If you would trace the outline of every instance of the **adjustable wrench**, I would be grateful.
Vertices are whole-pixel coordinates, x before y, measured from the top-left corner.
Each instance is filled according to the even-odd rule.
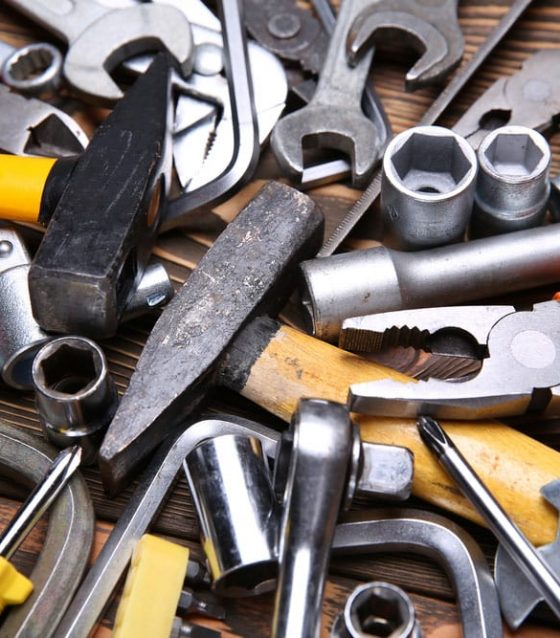
[[[2,116],[0,123],[0,152],[18,155],[34,155],[62,157],[79,154],[86,148],[88,141],[86,134],[72,117],[51,105],[36,98],[26,98],[10,91],[7,87],[0,84],[0,109]]]
[[[7,0],[8,4],[67,41],[69,45],[63,68],[66,80],[81,94],[96,102],[111,103],[122,97],[122,93],[109,74],[124,59],[154,48],[167,49],[177,60],[183,73],[187,76],[191,69],[193,45],[190,24],[181,12],[173,7],[155,4],[145,4],[113,10],[93,0],[63,0],[55,3],[44,0]]]

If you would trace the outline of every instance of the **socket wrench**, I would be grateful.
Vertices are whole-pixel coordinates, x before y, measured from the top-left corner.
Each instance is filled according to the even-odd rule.
[[[397,310],[457,304],[558,282],[560,269],[560,225],[554,224],[550,226],[530,229],[429,250],[407,253],[380,247],[306,261],[301,264],[302,282],[302,302],[307,313],[308,331],[320,338],[335,341],[338,337],[343,319],[347,318]]]
[[[291,429],[282,436],[275,466],[274,486],[283,503],[279,537],[279,570],[272,629],[273,638],[303,638],[318,635],[320,624],[320,613],[332,539],[339,512],[348,508],[356,491],[362,491],[368,495],[401,500],[408,498],[412,484],[413,456],[407,449],[394,446],[373,446],[361,442],[357,428],[351,419],[346,407],[334,402],[316,399],[302,399],[292,419]],[[370,475],[376,470],[379,478],[377,485]]]

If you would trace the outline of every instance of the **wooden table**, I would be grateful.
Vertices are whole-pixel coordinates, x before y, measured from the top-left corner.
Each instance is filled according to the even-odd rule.
[[[426,637],[450,638],[461,635],[460,623],[453,600],[453,594],[446,576],[430,561],[395,555],[378,555],[373,558],[333,560],[325,598],[322,636],[327,636],[332,620],[341,608],[347,595],[358,582],[371,579],[386,580],[401,586],[411,593]],[[441,123],[449,126],[496,78],[514,73],[528,56],[540,49],[560,46],[560,2],[550,0],[535,3],[451,107]],[[438,91],[437,87],[406,95],[403,90],[404,71],[411,66],[413,56],[387,50],[376,54],[374,82],[396,132],[415,125]],[[181,476],[171,497],[151,530],[192,547],[196,556],[201,557],[196,519],[186,483]],[[163,262],[178,288],[214,239],[211,235],[189,234],[178,231],[160,238],[153,260]],[[102,344],[120,392],[124,391],[154,319],[152,316],[124,325],[116,337]],[[224,636],[268,636],[272,606],[271,595],[260,598],[226,602],[228,617],[225,623],[210,623],[200,617],[192,620],[219,628]],[[489,4],[480,0],[465,0],[459,6],[459,15],[466,42],[465,61],[470,57],[507,10],[509,2],[496,0]],[[85,473],[97,515],[97,527],[93,561],[129,496],[130,489],[112,501],[103,494],[97,470],[86,468]],[[39,434],[40,429],[31,393],[19,393],[0,388],[0,419]],[[327,215],[328,228],[332,228],[360,193],[343,185],[331,185],[310,192]],[[18,46],[34,39],[51,40],[50,35],[39,31],[32,24],[5,7],[0,7],[0,28],[3,37]],[[271,425],[281,427],[281,423],[247,402],[224,392],[213,396],[208,403],[213,407],[249,415]],[[28,574],[41,545],[47,523],[41,522],[16,555],[15,563]],[[22,487],[0,480],[0,523],[3,527],[13,514],[25,492]],[[255,180],[227,203],[215,208],[215,212],[226,220],[231,219],[257,189],[260,182]],[[477,539],[491,561],[495,550],[495,542],[488,530],[460,521]],[[531,624],[511,636],[560,636],[560,631]],[[75,115],[90,130],[104,115],[103,111],[87,108]],[[273,177],[279,174],[269,152],[265,150],[259,169],[258,177]],[[99,638],[109,635],[116,605],[114,601],[95,635]],[[554,175],[560,168],[560,137],[551,137]],[[364,247],[370,242],[355,238],[347,242],[346,248]],[[537,291],[535,298],[545,298],[549,291]]]

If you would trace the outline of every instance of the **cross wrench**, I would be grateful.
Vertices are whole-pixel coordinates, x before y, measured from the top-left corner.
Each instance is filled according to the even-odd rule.
[[[111,103],[122,97],[122,93],[109,74],[124,59],[154,48],[167,49],[178,61],[182,71],[186,76],[190,72],[193,46],[190,24],[181,11],[167,5],[147,4],[118,9],[111,9],[93,0],[59,0],[55,3],[44,0],[7,0],[8,4],[68,42],[69,46],[63,68],[66,80],[81,94],[96,102]]]
[[[361,108],[362,95],[373,56],[373,50],[367,51],[352,69],[346,62],[345,41],[352,22],[371,0],[345,0],[341,6],[315,93],[307,106],[284,117],[276,125],[271,136],[271,146],[281,167],[291,175],[300,178],[304,170],[302,147],[307,140],[320,147],[334,148],[350,156],[352,167],[352,179],[354,186],[364,186],[378,158],[379,150],[378,134],[375,125],[366,117]]]

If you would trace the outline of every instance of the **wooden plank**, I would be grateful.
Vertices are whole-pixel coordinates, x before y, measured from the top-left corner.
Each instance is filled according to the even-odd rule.
[[[440,571],[427,562],[384,556],[372,559],[335,561],[327,592],[323,636],[327,636],[331,618],[340,608],[348,591],[358,580],[381,577],[411,589],[426,636],[459,636],[459,628],[449,585]],[[529,54],[541,48],[557,47],[560,43],[560,8],[555,0],[534,4],[453,105],[442,121],[450,126],[477,96],[500,76],[513,74]],[[387,110],[396,133],[417,122],[438,92],[438,87],[424,89],[413,94],[403,93],[404,74],[414,57],[383,46],[376,54],[373,82]],[[120,392],[124,392],[154,318],[139,320],[123,326],[117,337],[103,344]],[[212,234],[187,236],[183,232],[177,231],[161,238],[155,253],[157,259],[165,264],[176,284],[182,283],[214,238]],[[465,62],[474,52],[510,5],[506,0],[494,0],[490,4],[480,0],[466,0],[459,5],[460,22],[466,38]],[[155,530],[194,545],[198,533],[191,500],[184,480],[180,478],[170,500],[154,525]],[[269,634],[271,597],[264,599],[228,603],[228,624],[223,626],[223,636],[264,636]],[[97,471],[89,468],[85,473],[99,519],[96,541],[96,553],[110,532],[110,521],[117,520],[130,492],[110,501],[103,495]],[[21,394],[2,388],[0,392],[0,418],[29,431],[41,432],[31,394]],[[332,185],[311,191],[326,214],[328,228],[332,228],[359,194],[345,185]],[[49,34],[40,30],[3,5],[0,9],[0,34],[18,46],[36,38],[53,41]],[[208,405],[257,416],[274,424],[279,422],[260,411],[252,409],[249,403],[225,393],[215,393]],[[42,521],[16,556],[16,563],[28,571],[41,546],[45,525]],[[77,108],[75,115],[90,133],[106,115],[105,109],[86,107],[67,101],[67,105]],[[238,196],[215,210],[217,216],[226,221],[232,218],[259,184],[252,184]],[[282,177],[269,152],[264,151],[259,176]],[[0,497],[0,523],[3,527],[15,510],[16,503]],[[528,626],[516,636],[559,636],[560,632]],[[25,490],[6,481],[0,481],[0,493],[24,498]],[[551,138],[554,173],[560,169],[560,135]],[[487,535],[474,526],[470,529],[485,542],[488,554],[492,554],[493,546]],[[111,616],[96,636],[108,636]]]

